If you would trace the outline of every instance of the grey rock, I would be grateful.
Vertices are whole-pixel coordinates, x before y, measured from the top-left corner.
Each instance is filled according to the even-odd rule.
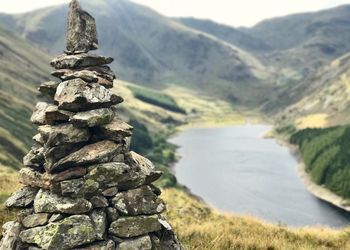
[[[90,213],[90,217],[93,223],[95,232],[96,234],[96,239],[99,240],[103,240],[105,236],[106,232],[107,225],[107,221],[106,212],[102,209],[95,209]]]
[[[83,167],[78,167],[74,168],[70,168],[64,171],[57,174],[44,174],[44,178],[48,180],[49,180],[51,186],[52,185],[56,183],[68,180],[79,178],[85,176],[87,173],[87,169]]]
[[[59,56],[55,58],[51,61],[51,66],[55,68],[56,69],[75,69],[92,66],[100,66],[112,63],[114,58],[85,53],[81,53],[81,54],[72,55],[68,55],[64,54]]]
[[[38,227],[26,230],[20,233],[20,238],[25,242],[29,244],[35,244],[41,248],[50,250],[59,249],[65,250],[66,249],[71,249],[89,243],[94,242],[96,238],[93,224],[89,216],[85,215],[75,215],[65,218],[65,219],[55,223],[51,223],[47,225],[42,227]]]
[[[21,244],[18,237],[22,228],[21,224],[17,222],[11,221],[6,223],[5,223],[2,228],[3,228],[2,234],[2,238],[0,242],[0,249],[3,250],[8,250],[17,249]]]
[[[152,162],[146,158],[132,151],[127,156],[127,162],[136,169],[141,172],[145,177],[145,184],[150,184],[160,178],[162,174],[162,172],[158,171],[156,171],[154,166]]]
[[[118,193],[112,200],[112,203],[119,213],[126,215],[132,215],[130,216],[141,215],[149,215],[153,214],[162,213],[165,209],[165,204],[157,195],[153,193],[152,189],[148,186],[143,186],[143,187],[136,189]]]
[[[94,243],[84,247],[78,248],[80,250],[114,250],[116,249],[115,242],[111,240],[107,241],[106,241]]]
[[[62,197],[52,193],[52,192],[41,189],[36,196],[34,202],[34,209],[36,213],[54,213],[77,214],[81,214],[89,212],[92,208],[92,204],[88,201],[82,198],[78,198],[74,199],[66,197]]]
[[[123,98],[119,96],[110,93],[110,91],[104,87],[98,84],[94,83],[88,84],[79,78],[77,79],[70,80],[60,83],[57,89],[55,97],[55,101],[57,102],[60,109],[68,110],[75,112],[101,108],[109,108],[109,107],[123,102]]]
[[[89,200],[92,204],[94,208],[104,208],[109,206],[109,202],[108,202],[107,198],[103,197],[105,196],[99,195],[101,196],[94,196]]]
[[[44,168],[43,167],[45,161],[44,154],[44,149],[41,145],[37,144],[36,143],[25,157],[24,155],[23,162],[24,166],[35,169],[40,171]]]
[[[74,126],[79,127],[93,127],[107,124],[111,122],[114,116],[114,114],[113,110],[105,108],[101,109],[97,109],[78,113],[72,117],[71,117],[70,121]]]
[[[159,216],[158,220],[161,225],[162,229],[159,231],[155,232],[151,234],[152,238],[152,240],[155,235],[159,240],[159,245],[153,244],[154,245],[156,250],[158,249],[160,250],[164,249],[175,250],[183,250],[185,249],[178,240],[171,226],[166,220],[164,216],[160,215]]]
[[[51,223],[59,221],[65,218],[66,217],[62,214],[52,214],[52,215],[49,220],[49,223]]]
[[[31,208],[26,208],[19,211],[16,216],[18,222],[22,222],[24,218],[25,218],[29,215],[30,215],[34,213],[34,208],[30,207]]]
[[[118,220],[116,219],[120,218],[120,216],[115,208],[111,207],[108,207],[106,210],[108,222],[113,223],[111,222]]]
[[[93,128],[94,138],[94,139],[98,140],[109,139],[115,141],[119,143],[122,142],[125,137],[130,137],[132,134],[133,127],[128,124],[117,118],[114,118],[112,122],[108,123],[108,124]]]
[[[135,187],[141,186],[145,181],[145,177],[139,172],[134,171],[130,166],[123,163],[115,162],[108,163],[90,166],[88,169],[88,173],[85,178],[92,182],[96,182],[100,184],[100,189],[104,190],[111,187],[118,187],[118,189],[123,190]]]
[[[38,188],[30,187],[24,187],[18,190],[9,197],[5,203],[5,206],[8,208],[24,208],[30,206],[33,202],[38,192]]]
[[[113,188],[109,188],[103,191],[102,194],[103,196],[107,197],[111,197],[115,196],[118,192],[118,189],[115,187],[111,187]]]
[[[134,250],[138,249],[147,250],[151,250],[152,248],[152,243],[150,238],[147,234],[146,236],[139,237],[132,239],[126,240],[119,244],[118,249],[119,250]]]
[[[74,198],[81,198],[90,197],[94,195],[98,190],[100,185],[96,182],[87,181],[83,178],[79,178],[81,179],[75,179],[63,181],[57,184],[54,188],[54,192],[57,193],[61,193],[62,196],[66,196]]]
[[[95,20],[90,14],[85,11],[81,9],[79,2],[77,0],[73,0],[68,7],[70,7],[68,15],[67,24],[67,31],[66,35],[67,47],[67,51],[71,53],[75,53],[88,52],[89,50],[93,50],[98,49],[98,43],[96,25]]]
[[[51,215],[47,213],[40,213],[38,214],[32,214],[25,217],[22,221],[23,226],[27,228],[31,228],[39,226],[42,226],[47,224],[49,220]]]
[[[38,89],[41,93],[49,97],[53,98],[56,92],[56,90],[59,84],[58,82],[50,81],[48,82],[42,83]]]
[[[72,144],[62,145],[54,147],[46,148],[44,150],[45,163],[44,164],[45,169],[49,172],[53,165],[58,161],[72,153],[75,152],[85,145],[83,144],[85,143],[80,143],[76,144]]]
[[[121,150],[121,146],[114,143],[114,142],[106,140],[85,146],[79,150],[67,156],[60,160],[50,168],[51,172],[62,170],[71,166],[75,166],[76,167],[81,166],[85,166],[100,163],[109,162],[113,157],[115,155],[119,154]]]
[[[38,125],[53,125],[57,122],[64,122],[68,121],[70,117],[74,115],[74,113],[68,111],[60,110],[59,111],[58,106],[46,103],[47,102],[38,102],[36,106],[33,114],[31,118],[31,122]]]
[[[90,137],[90,134],[88,129],[77,128],[75,127],[71,124],[59,124],[61,125],[50,126],[52,125],[39,126],[38,131],[41,135],[42,136],[46,146],[48,147],[52,147],[61,145],[79,143],[88,141]]]
[[[43,146],[45,142],[44,141],[41,135],[40,134],[39,132],[37,135],[36,133],[35,137],[34,135],[32,139],[38,144],[42,146],[42,144]]]
[[[109,229],[109,233],[118,237],[126,238],[139,236],[152,232],[158,231],[161,229],[161,225],[158,221],[158,217],[157,215],[154,215],[150,216],[146,216],[126,217],[122,217],[115,221],[111,224]]]

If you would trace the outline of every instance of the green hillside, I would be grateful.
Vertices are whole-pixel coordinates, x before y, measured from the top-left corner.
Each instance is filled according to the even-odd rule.
[[[21,164],[23,156],[28,150],[34,132],[34,128],[29,122],[33,107],[37,99],[37,88],[42,81],[48,80],[50,69],[48,65],[49,57],[45,54],[41,52],[32,45],[0,27],[0,166],[4,166],[18,169]]]
[[[344,198],[350,198],[350,187],[349,183],[350,175],[350,126],[343,126],[339,127],[335,127],[324,129],[308,129],[300,131],[292,135],[290,141],[294,144],[298,145],[306,167],[306,170],[310,175],[315,183],[319,185],[323,185],[333,192]]]

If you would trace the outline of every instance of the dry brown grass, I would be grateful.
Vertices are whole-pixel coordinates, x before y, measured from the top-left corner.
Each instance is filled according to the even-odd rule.
[[[174,189],[164,190],[162,195],[163,199],[167,202],[168,206],[167,216],[174,227],[182,243],[189,249],[204,250],[209,249],[213,250],[236,249],[264,249],[268,250],[277,249],[284,249],[289,250],[298,249],[318,249],[350,249],[350,229],[338,230],[340,231],[324,228],[313,228],[291,229],[286,227],[267,224],[251,218],[220,214],[208,208],[206,205],[190,196],[185,192]]]

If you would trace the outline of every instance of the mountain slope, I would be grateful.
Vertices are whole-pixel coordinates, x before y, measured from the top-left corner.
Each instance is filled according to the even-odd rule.
[[[169,83],[199,89],[224,98],[229,98],[240,104],[257,104],[262,98],[263,90],[261,84],[268,76],[268,72],[262,64],[252,55],[239,49],[235,46],[213,36],[187,27],[161,15],[147,8],[125,0],[108,1],[84,0],[80,4],[96,18],[99,32],[100,46],[103,53],[107,53],[115,58],[114,68],[119,73],[119,77],[125,80],[160,87]],[[46,49],[51,53],[61,52],[64,48],[65,19],[67,11],[67,5],[39,10],[24,14],[11,16],[7,15],[0,15],[0,21],[22,36]]]
[[[0,27],[0,166],[9,166],[17,169],[21,163],[21,159],[28,149],[28,146],[31,142],[31,138],[34,133],[34,128],[29,121],[36,98],[37,92],[36,87],[43,81],[48,79],[48,73],[50,69],[48,65],[49,57],[34,47],[18,37],[15,36],[8,31]]]

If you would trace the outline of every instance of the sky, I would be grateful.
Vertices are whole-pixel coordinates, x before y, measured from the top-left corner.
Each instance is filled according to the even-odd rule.
[[[177,17],[190,16],[198,18],[210,19],[217,22],[234,26],[251,26],[264,19],[295,13],[314,11],[337,6],[343,4],[350,4],[350,0],[133,0],[133,1],[150,7],[162,14],[168,16]],[[68,3],[70,0],[0,0],[0,12],[15,13],[24,12],[39,8],[57,4]],[[107,0],[111,2],[116,0]]]

